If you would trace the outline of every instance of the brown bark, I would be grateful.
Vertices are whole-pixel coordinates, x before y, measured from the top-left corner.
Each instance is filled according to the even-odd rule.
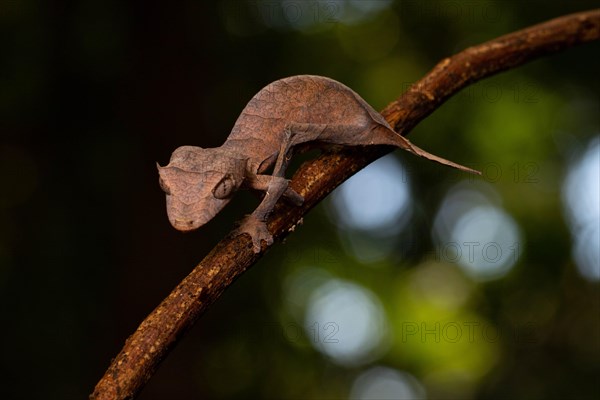
[[[262,256],[253,252],[251,239],[247,235],[224,238],[143,322],[127,340],[124,347],[112,362],[90,397],[94,399],[131,399],[142,389],[162,360],[197,319],[222,293],[231,283]],[[465,50],[440,62],[422,79],[383,110],[382,114],[396,131],[404,135],[458,91],[472,83],[494,74],[523,64],[544,55],[554,53],[582,43],[598,40],[600,36],[600,9],[565,16],[515,32]],[[292,180],[292,188],[306,198],[301,208],[279,203],[269,220],[269,228],[277,241],[287,235],[310,209],[347,178],[376,159],[389,152],[392,148],[375,146],[361,149],[349,148],[342,152],[325,154],[301,166]]]

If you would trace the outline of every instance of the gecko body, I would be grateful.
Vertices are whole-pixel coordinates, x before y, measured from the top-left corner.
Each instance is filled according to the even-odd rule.
[[[174,151],[168,165],[164,167],[158,165],[160,185],[166,194],[168,216],[172,225],[181,232],[196,229],[209,221],[226,205],[237,190],[244,188],[254,189],[265,192],[262,202],[253,213],[245,218],[238,229],[238,233],[248,233],[252,238],[254,252],[260,252],[262,239],[269,245],[272,241],[272,237],[266,226],[266,219],[281,196],[295,204],[302,204],[302,197],[289,188],[284,175],[287,164],[295,147],[302,144],[319,145],[327,144],[353,146],[390,145],[398,147],[425,158],[466,171],[477,172],[426,152],[411,143],[392,129],[384,118],[350,88],[332,79],[319,76],[301,75],[282,79],[269,84],[255,95],[243,110],[224,144],[216,148],[202,148],[194,146],[181,146]]]

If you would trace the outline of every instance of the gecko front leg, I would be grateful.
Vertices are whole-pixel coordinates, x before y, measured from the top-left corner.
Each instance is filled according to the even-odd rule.
[[[289,181],[283,176],[289,160],[288,156],[291,149],[296,145],[309,142],[326,137],[333,143],[338,143],[343,133],[350,134],[357,132],[364,131],[364,127],[336,125],[302,124],[293,123],[286,124],[274,167],[272,176],[251,174],[246,178],[250,186],[262,190],[266,184],[266,194],[261,203],[252,214],[244,218],[236,232],[238,234],[247,233],[252,237],[254,253],[258,253],[261,249],[261,240],[265,240],[268,246],[273,243],[273,238],[266,225],[266,220],[279,198],[284,194],[288,194],[290,199],[301,204],[303,198],[295,192],[288,188]]]
[[[248,177],[245,180],[245,187],[259,191],[264,192],[268,190],[270,184],[273,177],[272,175],[266,175],[261,174]],[[299,206],[303,204],[304,198],[294,190],[288,186],[282,195],[284,199],[288,201],[291,205]]]
[[[245,217],[236,231],[237,234],[247,233],[251,236],[253,245],[253,251],[257,254],[261,249],[261,241],[264,240],[269,247],[273,242],[273,238],[266,225],[266,220],[278,200],[284,193],[288,187],[289,181],[283,177],[272,176],[264,197],[260,204],[253,213]]]
[[[266,225],[266,220],[279,198],[287,192],[291,200],[301,204],[303,198],[294,191],[288,188],[289,181],[284,176],[288,161],[288,153],[292,145],[292,137],[294,133],[286,126],[284,133],[283,138],[273,172],[273,175],[269,177],[265,196],[260,204],[252,214],[244,218],[240,226],[237,230],[237,233],[247,233],[251,236],[253,244],[253,252],[258,253],[261,249],[261,241],[264,240],[270,246],[273,242],[273,238]],[[255,175],[250,177],[249,181],[261,186],[265,184],[264,179]]]

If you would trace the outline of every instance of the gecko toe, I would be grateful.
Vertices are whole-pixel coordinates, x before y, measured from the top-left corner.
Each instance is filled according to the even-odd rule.
[[[266,226],[265,222],[259,220],[255,217],[253,215],[249,215],[243,219],[239,227],[235,231],[235,235],[240,235],[246,233],[250,235],[252,242],[253,253],[260,253],[261,249],[261,243],[264,239],[268,247],[273,244],[273,237]]]

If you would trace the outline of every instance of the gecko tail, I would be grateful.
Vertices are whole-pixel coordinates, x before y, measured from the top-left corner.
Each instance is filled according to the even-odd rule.
[[[464,166],[445,159],[437,156],[426,151],[413,144],[407,140],[409,145],[404,149],[416,155],[438,163],[458,169],[462,171],[468,172],[477,175],[483,175],[480,171],[470,168]]]
[[[382,124],[375,129],[377,136],[376,143],[372,144],[386,144],[395,146],[405,150],[415,155],[419,156],[446,166],[449,166],[457,169],[463,171],[477,175],[483,175],[480,171],[470,168],[464,166],[434,155],[422,149],[415,145],[406,138],[393,130],[387,125]]]

